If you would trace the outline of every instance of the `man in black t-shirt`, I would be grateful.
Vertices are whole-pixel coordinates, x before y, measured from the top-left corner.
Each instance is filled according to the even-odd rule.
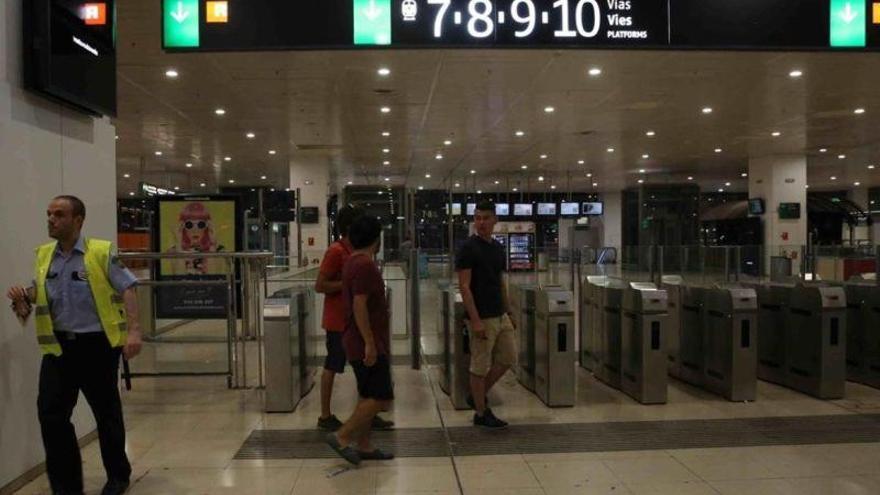
[[[515,362],[517,355],[515,329],[509,315],[509,303],[504,275],[506,256],[503,246],[492,238],[492,233],[497,220],[493,203],[483,202],[477,205],[474,216],[476,235],[471,236],[456,254],[456,269],[459,281],[459,286],[466,312],[470,336],[471,361],[470,366],[470,378],[471,396],[467,399],[475,410],[474,425],[494,429],[507,427],[507,423],[497,418],[486,405],[486,394],[510,368]]]

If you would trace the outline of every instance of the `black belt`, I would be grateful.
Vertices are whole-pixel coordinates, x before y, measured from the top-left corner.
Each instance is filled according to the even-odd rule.
[[[104,332],[92,332],[80,333],[65,331],[60,331],[56,330],[54,333],[59,341],[70,341],[90,339],[94,339],[98,337],[104,337]]]

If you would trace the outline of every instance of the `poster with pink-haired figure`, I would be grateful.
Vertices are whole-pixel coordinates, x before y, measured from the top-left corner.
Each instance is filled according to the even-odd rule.
[[[228,271],[225,259],[197,256],[200,253],[215,253],[234,252],[238,244],[237,233],[237,209],[235,198],[200,197],[196,198],[177,197],[173,198],[163,198],[158,201],[158,234],[159,250],[164,253],[192,253],[196,256],[177,259],[163,259],[160,264],[160,280],[225,280]],[[225,317],[226,288],[217,286],[183,286],[177,287],[161,287],[157,292],[157,316],[167,318],[204,318]]]

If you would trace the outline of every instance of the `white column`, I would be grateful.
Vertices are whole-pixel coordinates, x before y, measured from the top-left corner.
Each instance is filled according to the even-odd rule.
[[[793,272],[797,272],[800,265],[800,247],[807,244],[807,181],[806,156],[771,156],[751,159],[749,163],[749,197],[764,199],[766,212],[763,216],[764,234],[764,241],[768,256],[778,256],[787,255],[792,258]],[[779,219],[778,208],[781,203],[800,203],[801,214],[799,219]]]
[[[330,187],[330,166],[325,161],[305,158],[293,157],[290,163],[290,184],[291,190],[300,190],[300,207],[317,207],[319,212],[318,224],[301,224],[303,264],[309,267],[317,267],[323,255],[329,244],[328,231],[327,204]],[[290,228],[291,264],[295,265],[298,255],[297,230],[296,222],[292,222]]]
[[[602,242],[603,246],[616,247],[621,247],[622,239],[622,192],[618,191],[614,192],[602,193],[602,199],[604,203],[603,230]]]

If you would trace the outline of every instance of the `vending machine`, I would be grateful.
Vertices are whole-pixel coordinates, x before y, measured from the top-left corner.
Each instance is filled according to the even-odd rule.
[[[508,236],[508,253],[509,257],[508,266],[508,271],[531,271],[535,269],[535,235],[532,233],[510,233]]]

